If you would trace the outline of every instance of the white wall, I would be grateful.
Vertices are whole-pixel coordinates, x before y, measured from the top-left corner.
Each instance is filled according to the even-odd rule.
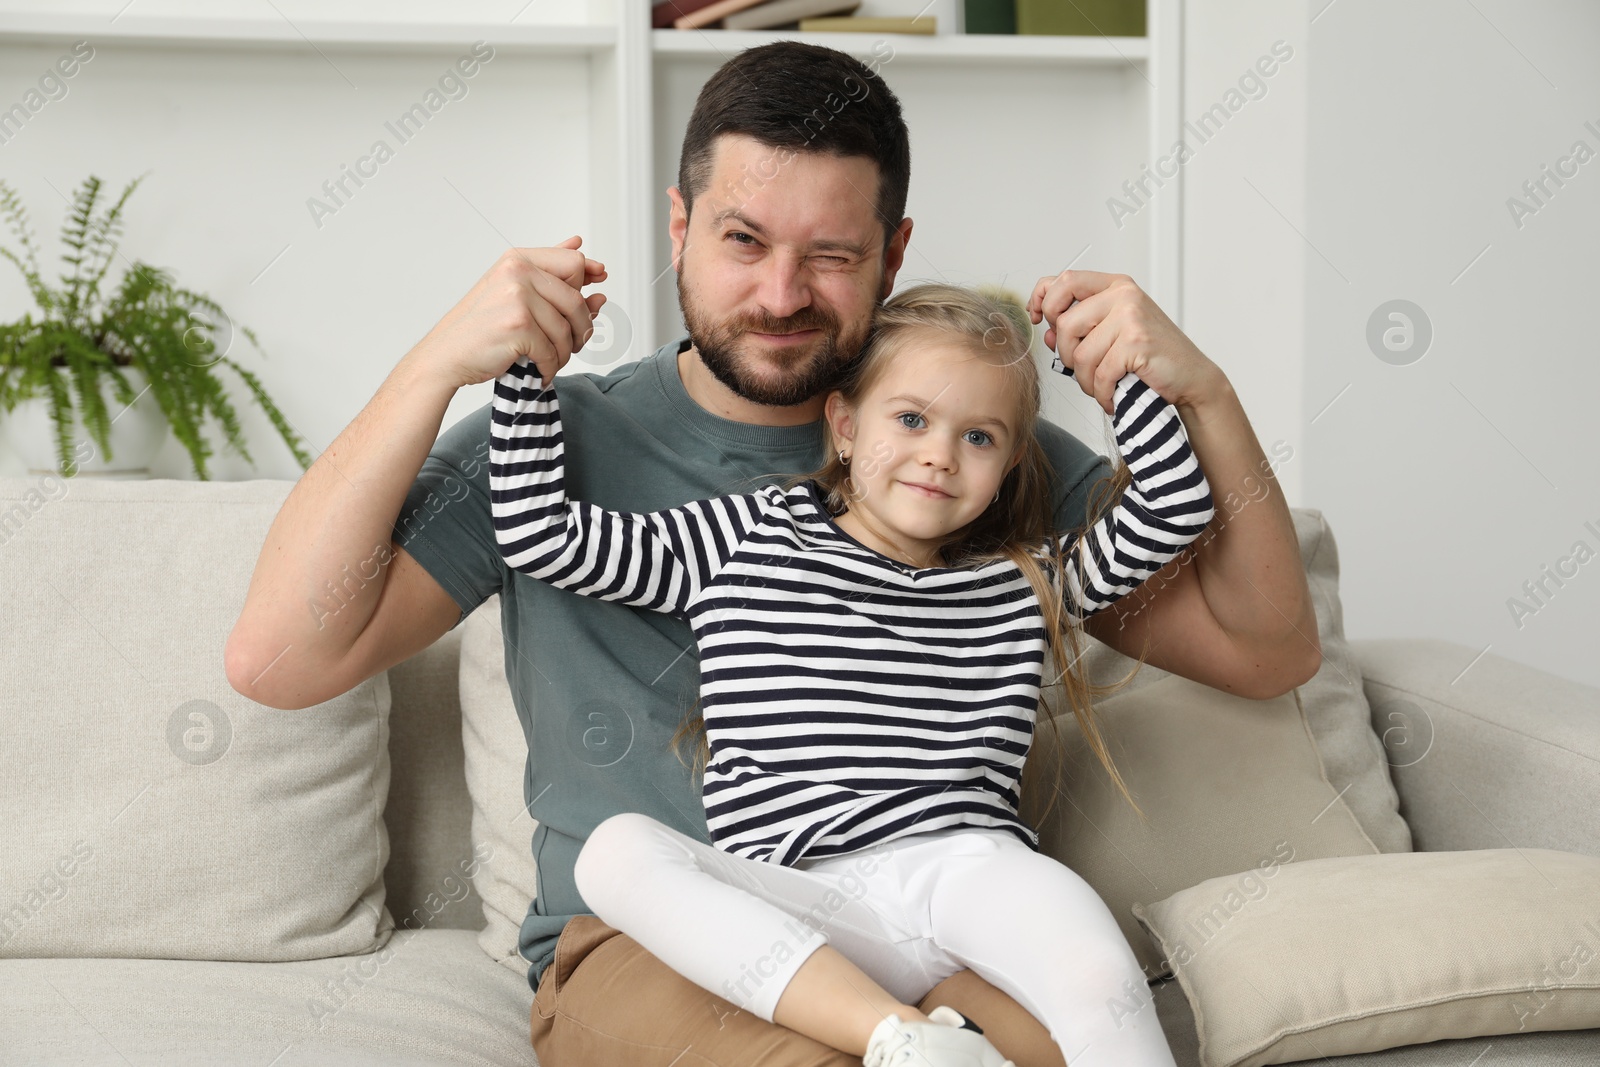
[[[1311,22],[1307,213],[1295,218],[1307,236],[1304,406],[1308,422],[1303,498],[1325,511],[1341,545],[1347,629],[1355,636],[1427,635],[1469,646],[1462,668],[1482,649],[1600,685],[1600,479],[1595,470],[1595,402],[1600,382],[1593,322],[1600,277],[1595,241],[1600,229],[1600,65],[1600,7],[1582,0],[1391,3],[1339,0]],[[1425,355],[1406,366],[1377,359],[1365,338],[1369,316],[1392,298],[1412,301],[1432,320],[1433,340]],[[1533,215],[1514,223],[1506,201],[1583,141],[1591,159]],[[1591,562],[1567,564],[1569,576],[1534,603],[1521,587],[1576,551]],[[1535,613],[1514,621],[1510,599],[1522,598]]]
[[[1183,166],[1183,310],[1180,325],[1203,352],[1227,373],[1268,456],[1289,451],[1293,454],[1275,473],[1292,505],[1317,506],[1304,498],[1306,443],[1301,406],[1304,255],[1296,229],[1305,212],[1306,164],[1305,102],[1312,61],[1307,49],[1305,11],[1301,4],[1210,0],[1186,4],[1184,116],[1189,125],[1184,142],[1193,154]]]
[[[1600,229],[1600,161],[1585,165],[1534,214],[1514,222],[1506,201],[1582,142],[1600,159],[1600,8],[1578,1],[1385,4],[1367,0],[1282,4],[1259,0],[1208,0],[1186,4],[1185,115],[1194,117],[1216,102],[1279,37],[1295,50],[1261,95],[1238,108],[1186,166],[1184,327],[1236,384],[1262,444],[1287,441],[1295,457],[1277,472],[1292,504],[1323,510],[1340,547],[1346,631],[1352,637],[1425,636],[1461,643],[1463,673],[1483,650],[1600,686],[1600,480],[1585,442],[1600,376],[1588,316],[1600,278],[1593,242]],[[1368,320],[1395,298],[1419,305],[1433,326],[1427,353],[1405,364],[1416,348],[1380,360],[1367,341]],[[1546,591],[1527,597],[1522,585],[1542,580]],[[1559,586],[1543,569],[1566,569]],[[1528,608],[1513,617],[1513,597]]]

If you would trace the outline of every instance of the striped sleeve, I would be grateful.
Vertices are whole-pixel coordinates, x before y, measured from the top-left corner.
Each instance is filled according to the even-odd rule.
[[[718,497],[652,513],[619,513],[565,498],[562,423],[554,383],[545,385],[527,357],[521,357],[495,383],[490,425],[489,483],[493,524],[501,555],[511,568],[577,594],[681,616],[761,518],[761,494]]]
[[[1065,599],[1073,617],[1082,618],[1102,610],[1137,588],[1202,534],[1215,513],[1212,494],[1175,408],[1131,372],[1120,378],[1113,397],[1113,424],[1119,451],[1130,468],[1131,482],[1117,503],[1079,538],[1068,534],[1059,545],[1073,565],[1065,567]],[[1070,374],[1058,356],[1052,361],[1052,370]]]

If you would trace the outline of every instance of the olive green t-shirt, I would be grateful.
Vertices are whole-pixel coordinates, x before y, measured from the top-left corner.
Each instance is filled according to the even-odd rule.
[[[507,567],[500,554],[491,519],[488,474],[490,404],[485,405],[440,434],[408,494],[395,527],[395,540],[450,594],[465,616],[499,592],[508,681],[530,754],[524,776],[525,802],[537,825],[530,842],[538,873],[537,892],[519,932],[519,952],[530,963],[529,982],[536,990],[566,920],[590,912],[574,886],[573,869],[582,841],[605,818],[622,811],[643,812],[697,840],[711,843],[697,784],[669,742],[697,694],[699,665],[689,625],[676,617],[560,591]],[[819,467],[823,459],[822,422],[776,428],[730,421],[704,410],[686,393],[676,358],[690,343],[683,336],[640,360],[604,374],[574,373],[560,376],[568,496],[622,512],[650,512],[724,494],[743,493]],[[1085,526],[1088,493],[1113,471],[1110,462],[1058,427],[1041,420],[1038,434],[1056,473],[1056,522],[1062,530]],[[694,747],[685,743],[683,755],[692,765]]]

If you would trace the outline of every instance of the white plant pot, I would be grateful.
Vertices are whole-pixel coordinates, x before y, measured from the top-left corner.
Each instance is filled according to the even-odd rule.
[[[73,404],[69,468],[73,475],[112,479],[149,479],[152,460],[164,444],[169,428],[166,418],[152,394],[146,389],[147,379],[142,371],[133,367],[120,368],[139,398],[126,409],[115,397],[115,380],[106,374],[101,377],[100,386],[111,421],[109,429],[109,457],[104,453],[82,422],[75,389],[71,392]],[[48,396],[40,395],[19,404],[11,413],[0,413],[0,430],[10,449],[25,460],[30,475],[62,474]]]

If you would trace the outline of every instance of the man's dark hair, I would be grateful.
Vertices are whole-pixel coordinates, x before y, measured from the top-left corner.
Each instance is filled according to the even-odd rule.
[[[771,148],[869,158],[877,164],[879,176],[876,211],[884,227],[884,244],[903,220],[910,172],[909,136],[897,97],[874,71],[847,53],[799,41],[783,40],[745,50],[721,66],[701,89],[687,127],[680,156],[678,183],[687,214],[710,180],[715,138],[724,134],[744,134]]]

